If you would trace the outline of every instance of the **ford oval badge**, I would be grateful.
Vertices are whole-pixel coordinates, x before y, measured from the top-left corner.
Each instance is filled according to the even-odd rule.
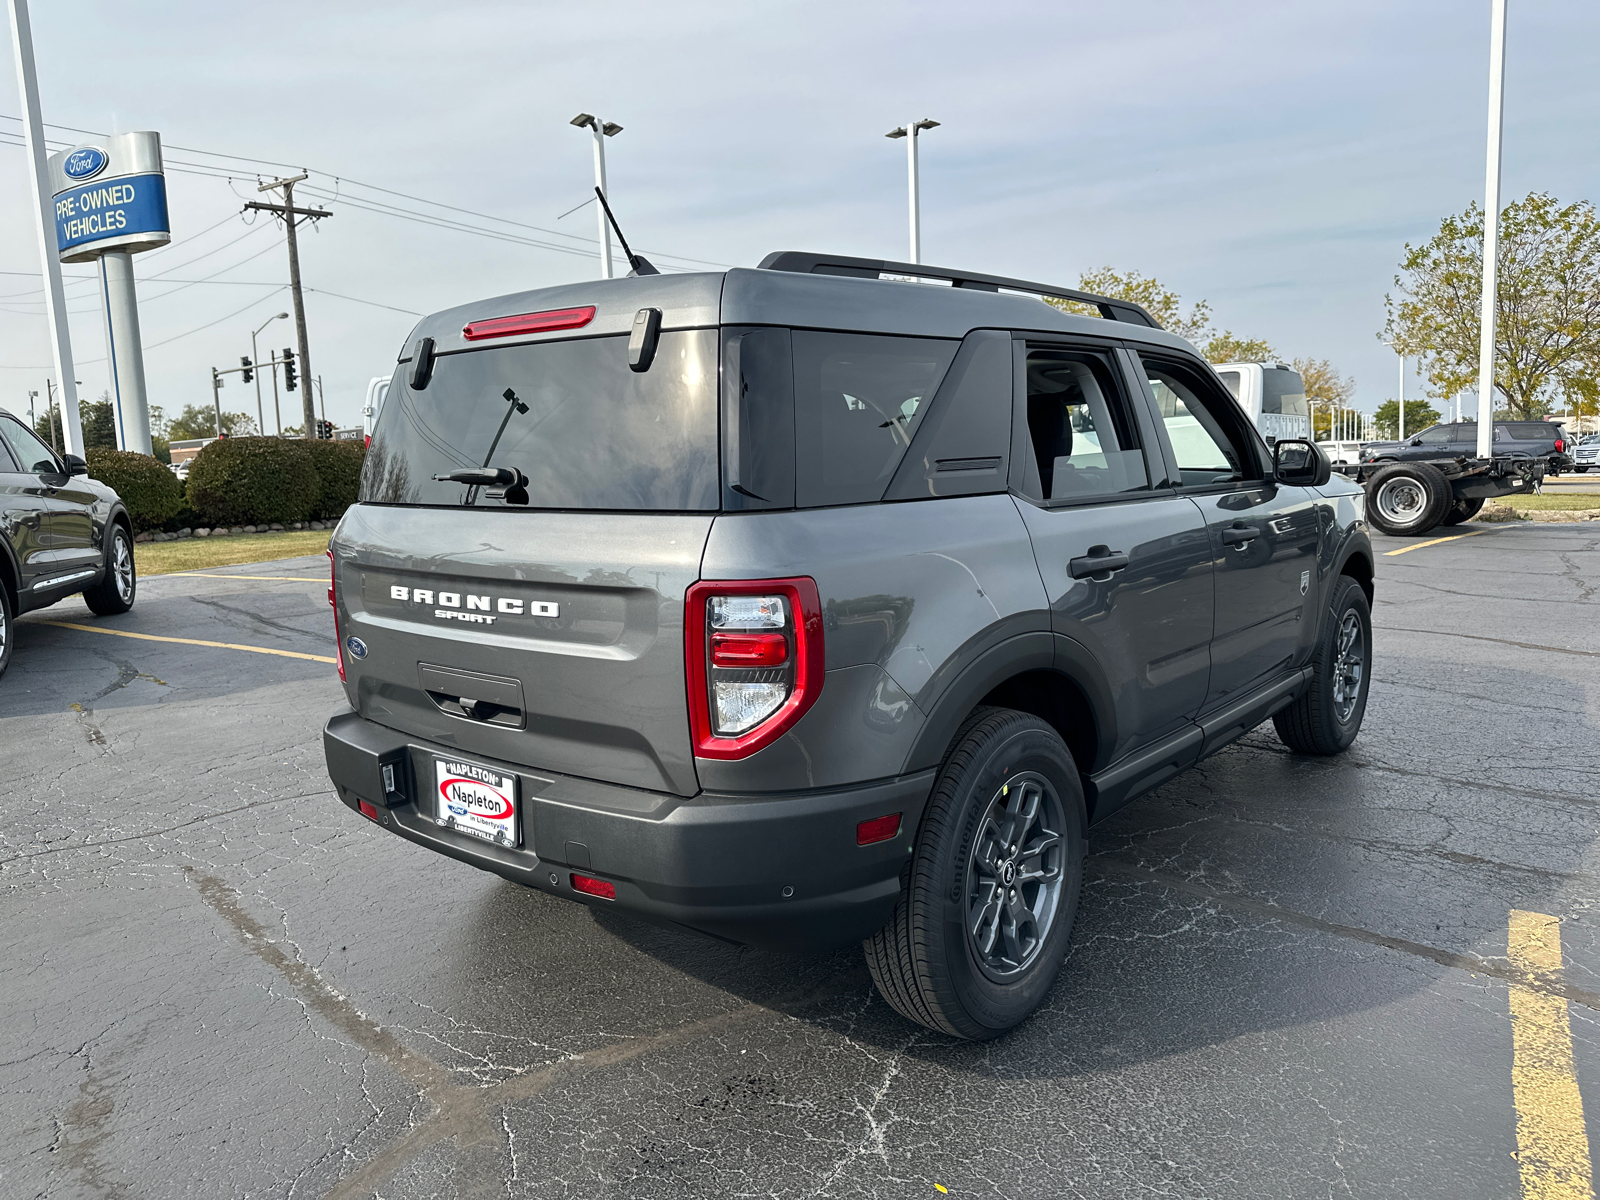
[[[83,147],[74,150],[68,154],[63,164],[63,171],[70,178],[76,180],[85,180],[93,177],[105,168],[109,159],[103,150],[93,147]]]
[[[346,646],[354,657],[358,659],[364,659],[368,652],[368,648],[364,641],[358,637],[352,635],[346,639]]]

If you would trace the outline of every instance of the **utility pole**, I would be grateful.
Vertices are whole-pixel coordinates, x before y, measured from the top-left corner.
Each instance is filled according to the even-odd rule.
[[[1492,0],[1491,19],[1485,201],[1478,399],[1477,458],[1489,458],[1492,454],[1492,437],[1497,294],[1498,221],[1500,213],[1501,149],[1503,126],[1503,90],[1506,8],[1506,0]]]
[[[884,136],[891,139],[906,138],[908,142],[908,176],[910,223],[910,263],[919,264],[921,260],[920,233],[920,196],[918,150],[918,132],[938,127],[941,123],[928,119],[923,119],[893,130]]]
[[[296,176],[259,185],[257,191],[264,192],[279,188],[283,189],[284,203],[280,205],[247,202],[244,209],[273,212],[283,217],[286,226],[291,288],[296,326],[300,368],[302,375],[309,378],[309,355],[298,254],[295,216],[299,215],[313,220],[331,215],[331,210],[296,209],[293,204],[293,185],[308,178],[308,174],[303,172]],[[314,437],[315,407],[309,389],[303,397],[305,437]]]
[[[570,121],[573,126],[592,129],[595,176],[595,182],[601,193],[609,197],[606,178],[604,139],[620,133],[623,127],[613,122],[605,122],[590,114],[580,113]],[[597,215],[600,247],[601,279],[613,279],[613,267],[609,225],[602,205],[597,205]]]

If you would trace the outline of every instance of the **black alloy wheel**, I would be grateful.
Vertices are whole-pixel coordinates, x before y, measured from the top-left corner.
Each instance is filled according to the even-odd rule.
[[[1272,718],[1280,740],[1295,752],[1328,757],[1343,752],[1353,742],[1361,726],[1370,687],[1372,645],[1370,607],[1359,582],[1348,576],[1340,576],[1333,590],[1332,602],[1324,618],[1323,633],[1313,660],[1313,675],[1304,693]]]
[[[1083,875],[1085,810],[1081,782],[1070,752],[1054,729],[1033,715],[1007,709],[978,709],[957,733],[920,823],[907,883],[889,923],[862,946],[881,996],[900,1014],[931,1029],[974,1041],[994,1038],[1027,1018],[1044,999],[1059,972],[1077,910]]]
[[[116,615],[130,610],[136,597],[137,577],[131,535],[119,524],[111,527],[104,574],[100,582],[83,592],[85,601],[93,613],[103,616]]]

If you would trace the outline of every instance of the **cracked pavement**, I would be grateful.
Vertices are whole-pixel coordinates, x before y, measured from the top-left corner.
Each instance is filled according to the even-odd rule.
[[[1210,1197],[1504,1197],[1518,1190],[1507,987],[1531,987],[1569,1000],[1579,1081],[1600,1112],[1600,882],[1597,729],[1600,725],[1600,529],[1543,523],[1382,557],[1405,543],[1380,537],[1374,682],[1363,734],[1343,758],[1311,761],[1285,753],[1267,725],[1094,830],[1081,913],[1061,979],[1035,1019],[990,1045],[961,1044],[901,1021],[875,995],[858,952],[792,957],[750,951],[526,891],[383,833],[336,802],[324,776],[319,729],[342,695],[332,668],[312,661],[90,634],[45,624],[57,620],[317,654],[333,652],[321,557],[144,580],[134,612],[102,622],[74,599],[20,620],[14,662],[0,685],[0,1117],[0,1194],[22,1197],[936,1197]],[[1557,914],[1568,959],[1561,976],[1527,976],[1505,958],[1509,909]]]

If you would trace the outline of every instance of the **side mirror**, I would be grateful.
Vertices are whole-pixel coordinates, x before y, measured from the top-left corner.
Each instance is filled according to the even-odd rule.
[[[85,459],[73,454],[67,454],[63,456],[70,476],[88,475],[88,467]]]
[[[1320,486],[1327,483],[1331,477],[1331,467],[1329,461],[1312,442],[1302,439],[1280,439],[1273,448],[1274,476],[1279,483],[1296,486]]]

